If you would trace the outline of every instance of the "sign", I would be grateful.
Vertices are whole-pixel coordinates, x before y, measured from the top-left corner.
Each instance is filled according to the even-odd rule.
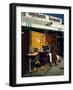
[[[43,19],[47,18],[45,17],[47,16],[36,13],[29,13],[30,16],[39,18]]]
[[[49,15],[49,20],[60,23],[62,21],[60,19],[50,16]]]

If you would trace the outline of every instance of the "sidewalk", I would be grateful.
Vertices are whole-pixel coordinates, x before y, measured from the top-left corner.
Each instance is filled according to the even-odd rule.
[[[51,66],[53,67],[45,73],[44,76],[55,76],[60,75],[64,75],[64,60],[63,60],[59,63],[58,64],[58,65]]]
[[[50,64],[47,64],[44,66],[39,67],[37,71],[36,72],[32,72],[30,73],[24,74],[24,77],[28,77],[41,76],[53,76],[64,75],[64,62],[62,58],[61,62],[56,65],[50,66],[48,65]]]

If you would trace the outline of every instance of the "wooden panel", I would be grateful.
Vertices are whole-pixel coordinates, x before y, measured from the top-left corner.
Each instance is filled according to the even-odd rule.
[[[23,30],[22,37],[22,76],[23,78],[24,74],[28,72],[29,70],[29,59],[27,55],[28,55],[29,49],[29,32],[27,30]]]
[[[56,36],[55,36],[52,34],[48,34],[50,33],[46,34],[46,43],[47,41],[50,46],[51,46],[52,58],[52,63],[56,63],[57,59],[56,54],[57,56],[57,40]]]

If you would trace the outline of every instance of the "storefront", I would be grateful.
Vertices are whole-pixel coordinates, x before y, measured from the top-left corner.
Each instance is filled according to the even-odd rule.
[[[62,20],[59,18],[58,18],[51,16],[43,14],[31,13],[22,13],[22,19],[21,17],[22,21],[21,19],[22,23],[22,65],[23,63],[22,68],[22,75],[28,72],[29,72],[30,67],[29,66],[29,56],[33,49],[37,49],[35,50],[39,53],[41,50],[44,56],[44,52],[43,45],[44,47],[45,43],[48,43],[49,47],[50,45],[51,60],[48,61],[48,57],[43,56],[45,57],[42,57],[45,59],[43,60],[43,58],[41,62],[41,59],[39,58],[39,59],[42,64],[42,61],[44,62],[45,65],[45,62],[48,63],[51,61],[52,64],[56,64],[57,59],[57,55],[64,57],[63,56],[64,49],[63,48],[64,44],[63,46],[64,36],[64,25],[62,24]],[[38,54],[38,55],[40,58],[40,54]]]

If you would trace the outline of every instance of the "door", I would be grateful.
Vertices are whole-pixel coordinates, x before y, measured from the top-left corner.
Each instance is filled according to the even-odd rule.
[[[63,37],[59,37],[58,39],[57,37],[57,45],[58,49],[57,52],[58,50],[58,55],[62,57],[65,55],[63,55],[64,53],[64,38]]]
[[[57,56],[57,39],[55,35],[51,33],[47,33],[46,36],[46,42],[48,42],[48,43],[51,47],[52,58],[51,56],[52,60],[52,63],[55,63],[56,64],[57,59],[56,54]]]

